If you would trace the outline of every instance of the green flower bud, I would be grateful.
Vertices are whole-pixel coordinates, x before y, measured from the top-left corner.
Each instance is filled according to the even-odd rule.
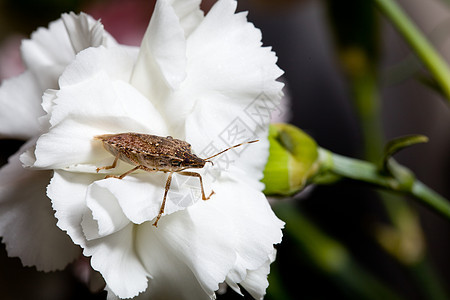
[[[262,181],[265,185],[264,193],[267,195],[278,195],[289,196],[298,192],[304,188],[310,179],[318,170],[318,147],[315,141],[308,135],[293,125],[280,123],[270,125],[269,132],[270,151],[269,158],[264,171],[264,177]]]

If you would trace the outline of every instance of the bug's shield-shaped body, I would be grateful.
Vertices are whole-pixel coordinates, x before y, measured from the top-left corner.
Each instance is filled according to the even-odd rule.
[[[206,162],[192,153],[191,145],[184,141],[170,137],[163,137],[152,135],[133,133],[120,133],[118,134],[108,134],[96,136],[93,139],[101,140],[106,150],[119,159],[135,166],[142,166],[147,171],[178,172],[188,168],[203,168]]]
[[[194,172],[182,171],[188,168],[203,168],[207,160],[202,159],[193,154],[191,149],[191,145],[184,141],[172,138],[171,136],[165,137],[135,133],[120,133],[118,134],[108,134],[95,136],[94,139],[102,141],[106,150],[116,157],[112,165],[97,168],[97,172],[103,169],[110,169],[115,168],[119,159],[135,166],[135,167],[119,176],[111,175],[106,176],[106,178],[111,177],[121,179],[139,169],[151,172],[161,171],[164,172],[169,172],[162,203],[159,213],[153,225],[156,226],[164,211],[167,195],[171,182],[173,173],[176,172],[181,175],[195,177],[199,178],[202,196],[202,200],[207,200],[214,194],[213,190],[207,198],[205,194],[201,175]]]

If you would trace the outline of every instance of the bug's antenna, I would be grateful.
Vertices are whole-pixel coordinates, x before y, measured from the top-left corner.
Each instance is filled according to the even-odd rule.
[[[231,149],[247,144],[258,142],[260,140],[254,140],[252,141],[244,142],[230,147],[224,150],[223,150],[216,154],[205,159],[203,160],[208,160],[221,154]]]

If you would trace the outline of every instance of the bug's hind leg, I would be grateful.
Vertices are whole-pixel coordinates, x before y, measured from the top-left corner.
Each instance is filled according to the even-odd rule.
[[[154,223],[153,222],[153,226],[157,227],[157,224],[159,220],[164,212],[167,195],[169,190],[172,179],[173,172],[170,172],[166,182],[164,195],[163,198],[162,205],[161,205],[159,213]]]
[[[154,172],[154,170],[148,168],[142,165],[137,165],[137,166],[124,173],[120,175],[109,175],[105,176],[105,180],[107,178],[113,178],[122,179],[126,176],[137,170],[141,169],[150,172]],[[107,169],[106,170],[115,168],[117,165],[118,160],[120,155],[120,153],[119,152],[116,156],[114,161],[112,165],[103,167],[97,168],[97,172],[98,172],[103,169]],[[137,161],[136,164],[138,164]]]
[[[205,196],[203,184],[202,178],[200,174],[198,173],[185,171],[183,172],[178,172],[176,173],[182,175],[186,176],[190,176],[199,178],[200,182],[202,196],[202,200],[206,200],[210,199],[210,198],[215,192],[214,193],[213,189],[208,197]]]
[[[113,178],[122,179],[126,176],[139,169],[140,169],[144,168],[141,166],[137,166],[128,171],[118,176],[116,175],[108,175],[104,178],[106,179],[107,178]]]

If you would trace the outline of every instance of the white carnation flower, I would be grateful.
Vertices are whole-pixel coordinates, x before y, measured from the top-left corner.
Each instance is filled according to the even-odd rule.
[[[48,68],[49,76],[59,83],[32,81],[40,87],[34,93],[40,93],[47,88],[40,107],[35,103],[27,109],[28,131],[4,129],[5,134],[34,138],[25,146],[35,145],[21,155],[20,160],[32,170],[19,169],[18,154],[1,171],[0,205],[4,206],[0,215],[1,233],[7,246],[13,244],[14,217],[26,217],[24,206],[37,205],[32,198],[38,198],[45,211],[45,215],[33,217],[35,222],[48,217],[50,221],[36,233],[34,239],[48,239],[52,243],[41,249],[43,258],[49,250],[61,263],[53,267],[21,249],[34,241],[22,240],[13,247],[19,250],[13,253],[31,265],[41,265],[44,270],[60,268],[73,259],[74,254],[56,251],[67,244],[67,240],[47,237],[48,232],[57,232],[49,203],[44,194],[45,185],[52,176],[47,191],[57,219],[57,226],[68,234],[73,242],[81,247],[85,256],[91,257],[91,266],[105,278],[109,298],[192,299],[213,299],[220,283],[225,282],[239,293],[239,285],[256,298],[262,298],[268,285],[269,266],[275,256],[274,244],[281,242],[283,223],[275,216],[262,192],[263,185],[259,182],[268,156],[267,123],[271,116],[260,112],[268,104],[277,105],[281,95],[282,84],[275,80],[283,73],[276,65],[276,56],[267,48],[261,47],[261,33],[247,22],[245,13],[235,14],[236,1],[220,0],[205,17],[199,7],[199,1],[175,1],[159,0],[140,48],[127,47],[110,43],[90,43],[97,36],[107,36],[101,31],[93,35],[88,23],[80,22],[69,35],[76,57],[59,68]],[[214,159],[214,165],[194,170],[202,176],[205,193],[216,192],[209,200],[202,202],[198,178],[174,174],[165,209],[157,227],[152,226],[160,209],[167,177],[166,173],[137,171],[120,180],[97,173],[97,168],[110,165],[114,159],[93,136],[123,132],[136,132],[161,136],[169,136],[189,142],[194,153],[204,158],[239,142],[259,138],[259,142],[231,150]],[[99,172],[119,175],[134,167],[120,160],[117,167]],[[14,95],[18,85],[30,84],[19,79],[16,88],[1,87],[0,104],[5,102],[4,97]],[[44,173],[35,183],[20,174]],[[20,128],[22,120],[10,118],[11,126]],[[19,228],[26,238],[31,235]],[[39,72],[46,74],[47,68],[41,68]],[[2,230],[5,223],[10,230]]]

